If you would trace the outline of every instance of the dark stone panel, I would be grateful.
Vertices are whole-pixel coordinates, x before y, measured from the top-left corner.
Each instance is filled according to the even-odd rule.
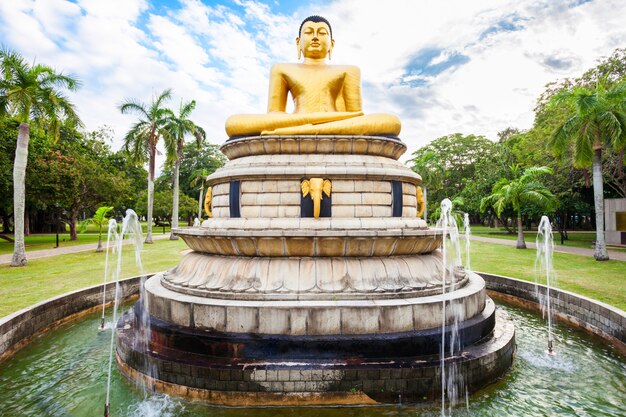
[[[187,360],[228,360],[245,358],[282,359],[327,359],[351,357],[355,358],[391,358],[414,357],[418,351],[422,355],[438,354],[441,340],[441,328],[437,328],[407,332],[383,334],[354,335],[306,336],[273,335],[203,331],[176,325],[152,317],[150,321],[151,333],[151,343],[165,355],[169,352],[179,355],[186,354],[190,355]],[[460,324],[459,337],[461,348],[475,343],[490,334],[495,325],[495,311],[487,317],[477,316]],[[141,310],[141,302],[137,302],[132,315],[124,316],[122,320],[133,323],[136,329],[141,325],[135,320]],[[449,343],[451,332],[446,327],[445,342]]]
[[[229,195],[229,209],[231,218],[237,218],[241,217],[240,212],[240,180],[230,180]]]
[[[391,181],[392,187],[392,217],[402,217],[403,205],[403,200],[402,181],[394,180]]]

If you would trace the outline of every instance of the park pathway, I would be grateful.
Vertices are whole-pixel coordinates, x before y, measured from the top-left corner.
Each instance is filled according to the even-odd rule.
[[[41,250],[27,252],[27,259],[31,260],[53,256],[76,253],[87,251],[95,250],[98,243],[91,243],[89,244],[79,245]],[[571,247],[555,245],[555,252],[566,253],[592,257],[594,253],[594,249],[589,248]],[[470,240],[512,246],[516,246],[516,241],[512,240],[477,236],[472,236]],[[610,259],[615,260],[626,261],[626,252],[613,251],[609,250],[609,255]],[[12,258],[12,254],[0,255],[0,265],[10,263]],[[153,235],[153,240],[161,240],[169,238],[169,233],[160,235]],[[535,249],[535,243],[531,242],[526,242],[528,249]],[[106,244],[102,245],[106,248]]]
[[[573,254],[593,257],[594,253],[594,249],[589,248],[571,247],[559,245],[555,245],[554,250],[556,252]],[[471,240],[479,241],[482,242],[499,244],[511,246],[516,246],[516,240],[493,238],[478,236],[471,236]],[[626,261],[626,252],[623,252],[608,250],[610,260]],[[535,243],[526,241],[526,244],[529,249],[535,249],[536,247]]]
[[[27,251],[26,254],[27,259],[30,260],[48,257],[66,254],[70,254],[88,251],[95,251],[97,247],[97,242],[94,243],[70,246],[39,250]],[[11,263],[13,253],[0,255],[0,265]],[[153,241],[167,239],[168,239],[171,234],[168,233],[164,234],[153,234]],[[106,241],[103,244],[103,249],[106,249]],[[125,241],[127,244],[129,241]]]

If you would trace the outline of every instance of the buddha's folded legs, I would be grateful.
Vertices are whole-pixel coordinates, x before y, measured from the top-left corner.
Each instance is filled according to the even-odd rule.
[[[311,124],[324,124],[362,116],[363,112],[330,112],[300,113],[292,114],[275,112],[277,113],[235,115],[228,118],[226,122],[226,132],[229,137],[261,134],[261,132],[284,128],[292,128],[297,129],[301,126],[305,126]]]
[[[271,130],[266,130],[262,131],[261,135],[294,135],[298,134],[305,135],[328,134],[341,135],[385,135],[398,136],[401,129],[401,123],[399,118],[393,115],[385,114],[370,114],[336,121],[321,123],[310,123],[305,125],[299,126],[282,127]]]

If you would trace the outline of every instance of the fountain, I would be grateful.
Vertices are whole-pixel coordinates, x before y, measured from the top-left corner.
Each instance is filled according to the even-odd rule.
[[[362,115],[358,67],[325,65],[324,60],[334,45],[329,22],[315,15],[303,21],[297,45],[304,55],[304,64],[277,64],[271,69],[269,114],[231,116],[225,128],[231,137],[221,148],[230,161],[209,177],[205,206],[210,217],[198,227],[174,229],[192,250],[175,268],[150,278],[145,285],[145,299],[119,321],[116,359],[123,374],[158,390],[216,404],[367,404],[448,396],[452,402],[457,385],[473,391],[499,378],[511,365],[515,344],[512,324],[486,295],[484,279],[463,269],[460,262],[449,263],[440,248],[450,228],[429,228],[419,216],[418,193],[422,178],[397,161],[407,148],[398,137],[401,122],[393,115]],[[149,342],[146,347],[136,341],[143,328],[139,319],[150,304]],[[284,113],[288,91],[295,98],[295,114]],[[460,259],[459,247],[453,253]]]
[[[546,294],[540,294],[538,285],[536,285],[537,298],[540,300],[541,309],[543,316],[547,318],[547,353],[553,356],[554,352],[553,348],[552,313],[550,291],[555,285],[555,276],[552,262],[554,250],[554,242],[551,224],[547,216],[542,216],[538,227],[538,231],[536,239],[536,251],[537,251],[535,264],[536,276],[544,275],[546,282]]]

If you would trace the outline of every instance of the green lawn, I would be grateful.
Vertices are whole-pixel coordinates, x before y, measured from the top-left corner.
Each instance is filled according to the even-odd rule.
[[[68,232],[59,235],[59,247],[65,247],[93,243],[97,243],[98,239],[98,234],[95,226],[89,225],[84,233],[78,233],[78,240],[70,241],[70,236]],[[50,249],[54,248],[56,244],[56,234],[34,234],[25,237],[25,244],[27,252],[35,250]],[[8,241],[0,238],[0,255],[5,254],[13,253],[14,247],[14,243]],[[169,234],[171,228],[167,227],[153,227],[153,235],[159,235],[165,233]],[[146,222],[142,222],[142,229],[145,235],[147,227]],[[106,229],[103,233],[103,242],[106,242],[107,236]],[[185,226],[187,223],[180,223],[181,226]],[[9,237],[14,238],[10,234]]]
[[[563,247],[576,247],[592,249],[595,238],[595,232],[585,231],[568,231],[568,240],[564,241]],[[503,228],[491,228],[483,226],[472,226],[471,231],[472,235],[485,237],[496,238],[511,240],[517,240],[517,233],[509,233]],[[536,239],[537,233],[536,229],[529,231],[524,231],[526,243],[534,243]],[[560,236],[558,231],[553,231],[555,244],[557,246],[561,246],[560,241]],[[622,251],[626,251],[626,248],[609,247],[610,250]]]
[[[13,268],[6,265],[0,266],[0,318],[22,308],[63,293],[101,283],[103,279],[104,253],[84,252],[77,254],[67,255],[31,260],[26,268]],[[597,262],[592,257],[555,253],[554,263],[557,276],[557,287],[587,296],[615,306],[626,310],[626,262],[620,261]],[[493,273],[533,281],[535,277],[535,251],[531,249],[519,250],[509,246],[472,241],[472,270]],[[186,246],[182,240],[173,241],[163,240],[150,245],[145,245],[142,257],[145,272],[157,272],[171,268],[178,263]],[[125,250],[121,277],[130,277],[138,274],[139,270],[134,264],[133,254],[132,250]]]
[[[553,262],[557,279],[557,287],[593,298],[622,309],[626,311],[626,262],[614,260],[599,262],[592,257],[560,253],[555,253]],[[520,250],[510,246],[471,241],[471,269],[476,271],[487,272],[531,281],[535,281],[535,260],[536,252],[532,249]],[[542,276],[539,282],[546,283]]]
[[[26,267],[16,268],[0,264],[0,318],[13,312],[51,297],[78,289],[102,283],[105,258],[105,253],[96,253],[91,251],[31,260]],[[177,265],[182,256],[182,252],[187,248],[183,240],[179,239],[175,241],[165,240],[156,241],[151,245],[144,245],[142,260],[145,272],[158,272],[168,269]],[[127,277],[139,275],[139,269],[135,264],[133,246],[125,245],[123,255],[121,277]]]

